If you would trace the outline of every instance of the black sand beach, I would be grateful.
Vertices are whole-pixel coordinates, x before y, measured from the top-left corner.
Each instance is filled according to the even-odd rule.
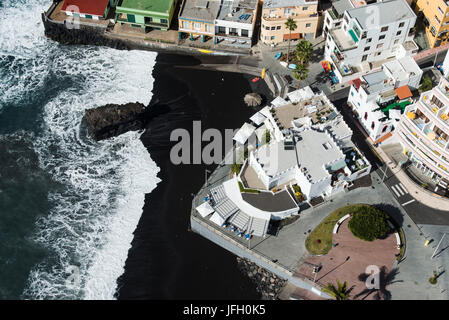
[[[189,230],[189,219],[193,193],[197,192],[204,182],[205,169],[214,169],[216,165],[174,165],[170,162],[169,153],[172,144],[169,140],[171,131],[177,128],[185,128],[192,131],[192,120],[202,120],[202,131],[208,128],[216,128],[223,132],[227,128],[239,128],[256,110],[245,105],[242,99],[246,93],[257,92],[269,99],[270,91],[263,81],[251,83],[253,76],[235,73],[199,70],[188,68],[199,63],[197,59],[185,56],[159,54],[153,73],[155,80],[153,91],[153,102],[167,104],[172,111],[151,121],[141,138],[152,158],[160,168],[158,177],[162,180],[151,194],[147,194],[142,216],[136,230],[123,275],[118,280],[117,299],[258,299],[262,296],[255,290],[256,286],[238,270],[235,256]]]

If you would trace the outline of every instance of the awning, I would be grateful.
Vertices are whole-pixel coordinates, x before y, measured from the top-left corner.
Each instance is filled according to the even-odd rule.
[[[208,202],[204,202],[204,203],[197,207],[196,209],[198,212],[203,218],[214,212],[214,210],[210,205]]]
[[[283,37],[284,40],[288,40],[289,38],[293,40],[294,39],[300,39],[300,33],[291,33],[291,36],[288,32],[287,34],[284,34]]]
[[[233,139],[234,140],[243,145],[254,132],[256,128],[250,124],[248,123],[244,123],[243,125],[237,132],[234,136]]]
[[[395,90],[395,91],[397,95],[400,100],[405,99],[413,96],[407,84],[403,86],[396,89]]]
[[[275,98],[271,103],[272,106],[273,104],[273,107],[278,107],[289,104],[289,102],[288,102],[284,99],[281,97],[279,96]]]
[[[289,93],[287,95],[289,99],[292,103],[298,103],[298,102],[307,100],[311,99],[314,95],[312,89],[308,86],[301,89],[296,90]]]
[[[225,221],[222,217],[215,212],[210,219],[210,221],[211,221],[220,226],[222,226]]]
[[[254,124],[258,126],[262,124],[265,120],[266,118],[262,113],[258,112],[254,114],[250,119]]]

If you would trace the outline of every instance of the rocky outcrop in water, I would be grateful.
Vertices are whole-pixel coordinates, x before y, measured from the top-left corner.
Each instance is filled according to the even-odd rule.
[[[238,266],[242,272],[248,276],[256,285],[257,291],[262,294],[262,300],[275,300],[279,294],[286,283],[286,280],[280,278],[271,272],[261,267],[247,259],[243,258],[237,257]]]
[[[96,108],[86,110],[85,113],[84,118],[88,126],[88,131],[97,141],[122,134],[128,131],[139,130],[143,129],[146,122],[144,117],[145,105],[135,102],[137,103],[129,103],[121,105],[110,104]]]

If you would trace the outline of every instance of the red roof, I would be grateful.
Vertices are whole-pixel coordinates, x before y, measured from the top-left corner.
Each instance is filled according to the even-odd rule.
[[[88,14],[92,15],[103,16],[105,12],[107,5],[108,7],[109,0],[64,0],[64,2],[61,10],[63,11],[67,11],[67,7],[70,6],[77,6],[79,9],[79,13],[84,14]],[[72,11],[76,12],[76,10],[70,10],[68,11]]]
[[[407,84],[403,86],[396,89],[395,90],[397,95],[400,100],[405,99],[413,96]]]
[[[361,79],[360,78],[356,78],[356,79],[350,81],[349,84],[352,85],[352,84],[356,87],[357,91],[360,87],[362,83]]]

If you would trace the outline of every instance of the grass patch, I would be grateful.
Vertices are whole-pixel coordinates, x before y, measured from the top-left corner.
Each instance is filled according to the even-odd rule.
[[[239,181],[238,183],[240,191],[240,192],[253,193],[258,194],[259,192],[258,190],[252,189],[248,189],[244,188],[243,184]]]
[[[331,250],[332,246],[332,232],[335,225],[338,221],[342,217],[359,209],[368,205],[358,204],[360,205],[351,205],[345,206],[336,210],[326,217],[311,233],[306,240],[305,244],[307,249],[311,254],[316,255],[322,255],[327,253]],[[320,239],[320,242],[316,241]]]

